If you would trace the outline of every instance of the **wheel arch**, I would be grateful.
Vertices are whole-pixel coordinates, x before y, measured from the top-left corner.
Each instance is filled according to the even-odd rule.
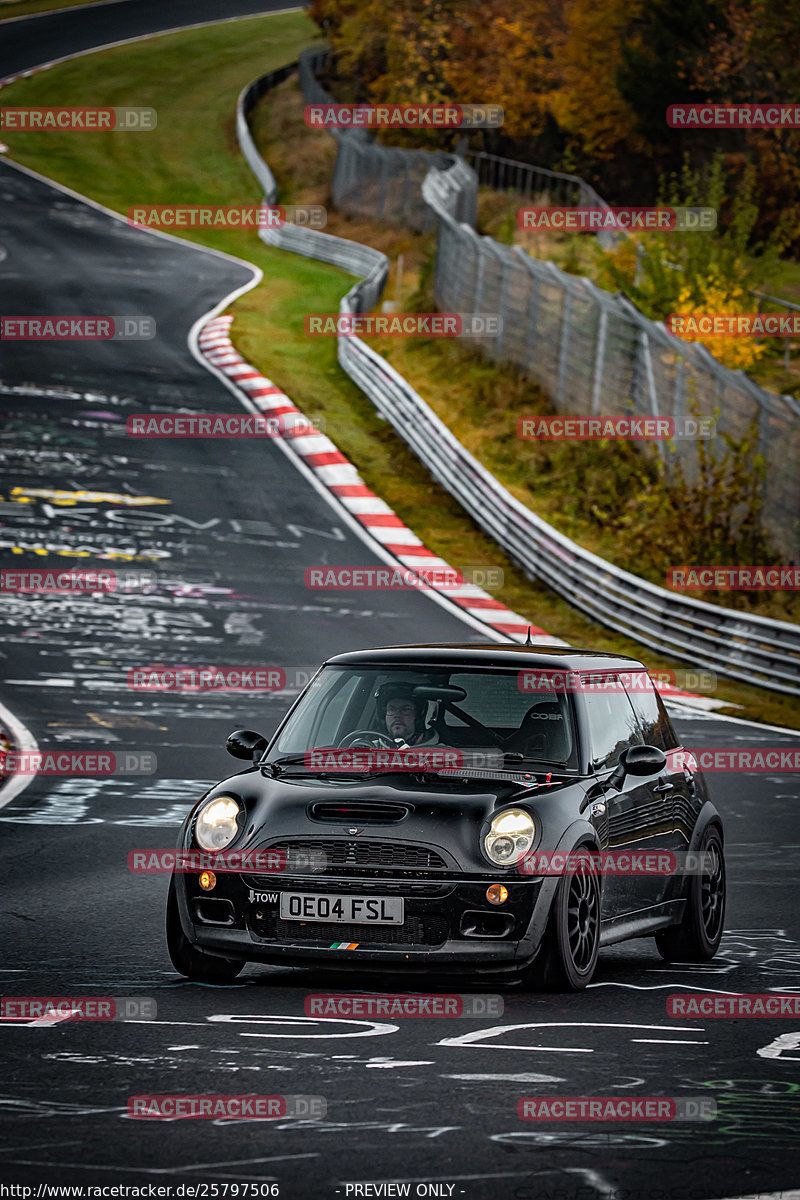
[[[532,962],[539,950],[550,916],[558,885],[563,875],[545,876],[542,883],[527,930],[518,943],[516,961],[523,965]],[[571,853],[580,848],[587,847],[599,853],[602,848],[595,827],[586,819],[576,819],[564,831],[552,853]]]

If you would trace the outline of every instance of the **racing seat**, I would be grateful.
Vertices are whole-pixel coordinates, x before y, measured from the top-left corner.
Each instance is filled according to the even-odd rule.
[[[564,714],[558,702],[546,702],[532,706],[525,714],[518,730],[507,739],[505,747],[506,752],[518,753],[531,758],[539,757],[546,760],[566,762],[569,757],[570,749],[565,723]]]

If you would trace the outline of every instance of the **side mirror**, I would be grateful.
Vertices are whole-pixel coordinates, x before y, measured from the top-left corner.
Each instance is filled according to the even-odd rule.
[[[626,773],[636,776],[644,777],[656,774],[663,770],[667,761],[665,753],[657,747],[650,745],[639,745],[628,748],[620,757],[620,762],[624,765]]]
[[[664,769],[667,761],[664,752],[658,748],[650,745],[638,745],[627,748],[620,756],[619,763],[608,783],[619,789],[628,774],[638,777],[645,777],[655,775]]]
[[[267,739],[262,735],[250,730],[238,730],[231,733],[226,740],[226,751],[236,758],[252,762],[256,756],[261,757],[268,745]]]

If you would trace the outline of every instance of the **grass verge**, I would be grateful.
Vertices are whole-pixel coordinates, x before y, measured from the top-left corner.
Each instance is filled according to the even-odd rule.
[[[0,0],[0,25],[4,19],[21,16],[28,16],[70,8],[86,6],[87,0]]]
[[[315,36],[315,27],[300,13],[255,18],[161,37],[93,55],[91,73],[80,59],[11,85],[3,102],[24,105],[138,104],[159,110],[159,127],[151,133],[13,133],[10,156],[124,214],[136,202],[226,204],[256,200],[257,188],[237,149],[233,111],[239,90],[253,78],[293,58]],[[307,310],[335,311],[352,278],[331,267],[267,248],[254,235],[230,229],[183,234],[190,240],[246,258],[264,270],[265,283],[236,302],[234,334],[240,352],[283,387],[302,410],[324,414],[330,436],[357,465],[364,478],[431,547],[455,566],[501,566],[506,580],[496,597],[544,628],[574,644],[644,657],[652,669],[665,670],[677,664],[589,621],[554,594],[521,574],[432,478],[337,365],[334,339],[308,340],[302,330]],[[261,106],[256,118],[257,130],[280,179],[286,201],[325,202],[334,142],[324,133],[295,138],[285,98]],[[332,216],[330,231],[376,244],[394,257],[403,252],[406,266],[404,289],[418,286],[431,244],[406,233]],[[793,699],[720,679],[719,695],[753,719],[800,728]],[[498,370],[490,364],[475,362],[473,370]]]

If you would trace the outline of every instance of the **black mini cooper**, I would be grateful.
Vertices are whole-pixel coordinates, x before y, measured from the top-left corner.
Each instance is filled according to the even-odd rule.
[[[168,899],[166,940],[176,970],[200,982],[232,981],[248,960],[271,964],[411,972],[428,970],[520,976],[531,987],[579,990],[592,980],[600,947],[625,939],[653,936],[664,959],[691,962],[713,958],[721,938],[726,904],[722,822],[690,751],[684,750],[645,668],[636,660],[592,651],[507,644],[396,646],[342,654],[326,661],[270,739],[247,730],[230,734],[226,748],[250,765],[213,788],[195,805],[181,829],[177,848],[207,854],[189,859],[209,868],[173,874]]]

